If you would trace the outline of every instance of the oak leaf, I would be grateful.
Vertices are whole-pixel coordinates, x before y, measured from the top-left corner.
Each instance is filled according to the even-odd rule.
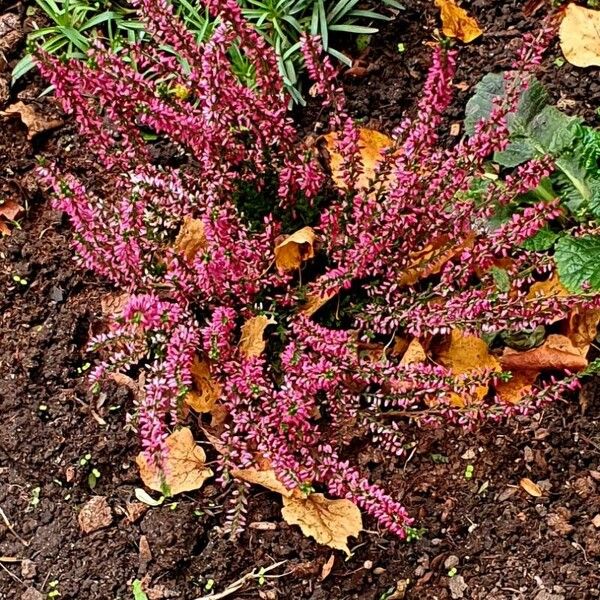
[[[213,475],[212,470],[205,466],[206,456],[204,450],[197,445],[189,428],[180,428],[168,436],[166,443],[168,451],[163,468],[155,464],[150,464],[142,452],[137,456],[136,461],[140,471],[140,476],[145,485],[152,490],[158,491],[166,495],[173,496],[186,491],[191,491],[201,488],[205,480]]]
[[[575,348],[579,350],[582,356],[586,356],[591,345],[597,337],[600,320],[600,309],[591,309],[573,308],[566,323],[566,330],[565,334],[569,339]]]
[[[274,253],[276,266],[279,271],[286,272],[294,271],[300,268],[303,263],[307,260],[314,257],[314,244],[317,236],[311,227],[304,227],[286,238],[276,245]]]
[[[207,244],[205,233],[204,223],[199,219],[195,219],[186,215],[174,244],[174,248],[176,252],[183,255],[187,260],[191,262],[200,250],[205,249]]]
[[[449,37],[457,38],[466,43],[473,41],[483,33],[476,20],[456,4],[455,0],[435,0],[435,4],[441,9],[442,30],[444,34]]]
[[[377,166],[381,161],[383,157],[382,152],[392,147],[394,143],[392,139],[385,135],[375,130],[364,128],[359,128],[359,141],[360,163],[363,170],[357,179],[355,185],[356,189],[367,188],[370,180],[374,178]],[[337,146],[338,132],[332,132],[324,136],[329,157],[330,168],[332,173],[332,178],[335,184],[342,190],[346,187],[342,177],[342,167],[343,159],[341,155],[337,150]]]
[[[257,357],[265,350],[266,342],[263,337],[266,326],[277,323],[272,317],[268,317],[264,315],[257,315],[247,320],[241,327],[240,351],[247,357]]]
[[[303,533],[314,538],[317,542],[333,548],[343,550],[349,557],[351,553],[346,542],[349,536],[357,537],[362,529],[362,516],[357,506],[347,499],[328,500],[323,494],[314,493],[305,498],[291,497],[284,497],[283,501],[282,516],[289,525],[299,525]]]
[[[193,361],[191,369],[192,379],[192,387],[185,397],[184,402],[188,405],[195,411],[201,413],[211,413],[214,409],[221,392],[221,386],[212,378],[209,361],[205,358],[201,360],[196,356]]]
[[[564,16],[559,29],[560,46],[566,60],[570,63],[578,67],[600,66],[600,11],[589,9],[571,2],[565,9]]]
[[[30,140],[39,133],[58,128],[64,124],[62,120],[54,118],[50,118],[40,113],[34,105],[29,105],[19,101],[6,108],[6,111],[0,111],[0,115],[5,116],[19,116],[24,125],[27,127],[28,133],[27,138]]]
[[[574,346],[570,339],[563,335],[551,334],[541,346],[525,352],[521,352],[506,348],[499,361],[504,369],[512,371],[533,371],[558,370],[579,371],[585,368],[588,363],[581,350]]]

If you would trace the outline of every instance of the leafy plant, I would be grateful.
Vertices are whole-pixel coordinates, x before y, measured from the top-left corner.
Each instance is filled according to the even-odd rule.
[[[438,145],[438,131],[452,97],[457,51],[437,45],[415,118],[402,121],[394,138],[359,128],[349,115],[334,69],[315,37],[304,37],[302,46],[307,72],[330,115],[330,171],[301,142],[289,116],[275,52],[245,19],[237,2],[209,0],[210,18],[219,20],[206,42],[201,44],[163,0],[139,0],[140,17],[152,35],[146,43],[117,51],[93,47],[87,62],[41,56],[40,66],[66,110],[72,112],[97,159],[103,184],[94,190],[50,163],[41,165],[40,174],[55,193],[54,205],[71,219],[80,262],[127,293],[127,300],[106,331],[92,340],[91,350],[104,352],[91,377],[97,384],[134,366],[145,370],[144,390],[138,395],[136,426],[143,442],[142,472],[150,488],[163,489],[169,474],[182,476],[184,490],[195,472],[195,488],[211,475],[198,449],[194,469],[182,474],[169,467],[169,458],[185,462],[172,445],[173,437],[186,436],[185,461],[193,459],[194,433],[181,426],[190,410],[211,415],[214,430],[203,429],[219,455],[214,468],[221,482],[252,482],[282,494],[285,515],[307,526],[306,512],[319,527],[306,529],[319,541],[335,537],[322,530],[324,512],[353,516],[335,545],[348,551],[346,539],[360,530],[359,506],[394,535],[414,538],[413,520],[399,501],[360,471],[349,452],[356,438],[373,444],[392,461],[409,449],[404,432],[407,424],[474,427],[483,420],[530,413],[579,385],[576,374],[549,380],[542,376],[543,369],[574,371],[586,368],[585,349],[568,350],[571,338],[552,334],[529,352],[493,354],[482,336],[506,331],[535,330],[600,304],[597,294],[538,293],[555,271],[550,252],[527,249],[524,243],[545,228],[552,230],[563,214],[554,198],[522,204],[520,199],[547,179],[554,169],[550,155],[530,158],[508,173],[490,177],[488,160],[509,146],[509,120],[517,107],[522,80],[539,62],[549,35],[526,36],[518,58],[520,71],[505,76],[506,99],[475,125],[472,136],[448,150]],[[169,140],[188,159],[174,164],[155,164],[149,135]],[[229,53],[233,44],[253,66],[255,84],[250,88],[233,72]],[[297,208],[318,200],[322,208],[311,224],[301,223]],[[248,218],[241,208],[260,205],[263,219]],[[498,205],[511,208],[505,220],[494,223]],[[517,385],[507,388],[508,370],[517,371]],[[341,317],[337,310],[339,297],[350,307]],[[255,200],[262,191],[272,207]],[[558,364],[553,347],[563,348]]]
[[[302,68],[300,37],[304,32],[322,36],[324,48],[344,64],[351,65],[351,59],[329,45],[330,33],[372,34],[379,30],[361,23],[390,19],[380,12],[357,8],[358,0],[239,0],[245,16],[276,51],[279,70],[286,87],[294,102],[304,104],[299,79]],[[117,0],[96,0],[91,3],[87,0],[36,0],[37,5],[52,22],[50,26],[35,29],[28,38],[32,44],[40,43],[44,51],[56,56],[83,59],[95,38],[105,39],[115,49],[121,47],[124,41],[131,43],[147,37],[142,23],[135,18],[135,11],[119,4]],[[206,41],[215,27],[215,20],[211,19],[208,8],[201,9],[198,4],[187,0],[173,0],[174,11],[199,42]],[[252,65],[234,43],[229,52],[234,71],[242,80],[251,85],[254,83]],[[12,74],[13,83],[24,75],[34,66],[33,57],[29,52],[15,67]],[[384,5],[398,9],[402,6],[395,0],[383,0]]]

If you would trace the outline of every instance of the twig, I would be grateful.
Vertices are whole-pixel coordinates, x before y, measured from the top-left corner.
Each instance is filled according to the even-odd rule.
[[[0,516],[9,530],[25,547],[29,547],[29,543],[25,540],[14,530],[2,508],[0,508]]]
[[[284,564],[289,561],[284,560],[263,569],[259,572],[254,569],[233,583],[227,588],[221,592],[216,594],[196,598],[193,600],[220,600],[229,596],[230,596],[240,590],[250,580],[258,578],[268,572]]]
[[[8,569],[0,562],[0,568],[2,568],[7,574],[25,587],[27,587],[25,583],[17,576]]]

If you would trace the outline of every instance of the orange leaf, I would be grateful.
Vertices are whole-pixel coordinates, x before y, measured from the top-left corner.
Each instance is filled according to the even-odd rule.
[[[526,370],[524,371],[516,371],[510,374],[513,376],[507,381],[498,381],[495,386],[495,389],[502,401],[512,404],[517,404],[527,395],[531,392],[533,384],[540,373],[534,370]]]
[[[174,248],[176,252],[183,255],[187,260],[191,262],[199,251],[206,248],[207,242],[205,234],[204,224],[201,220],[186,216],[174,244]]]
[[[405,365],[425,362],[427,359],[427,355],[423,347],[417,338],[414,338],[410,343],[407,348],[400,362],[401,365]]]
[[[570,340],[575,348],[577,348],[583,356],[587,356],[589,349],[591,345],[597,337],[598,327],[600,320],[600,309],[584,309],[574,308],[571,312],[567,321],[566,331],[566,335]]]
[[[374,178],[377,166],[382,160],[382,151],[393,146],[393,140],[384,134],[371,129],[361,128],[359,131],[359,146],[362,171],[355,184],[356,189],[367,188],[370,180]],[[342,157],[337,150],[336,143],[338,135],[335,131],[324,136],[329,154],[330,166],[334,183],[341,189],[345,189],[345,185],[342,178]]]
[[[437,358],[440,363],[451,370],[453,374],[458,375],[469,374],[473,375],[485,369],[490,369],[496,372],[501,372],[500,362],[489,352],[487,344],[479,337],[465,334],[459,330],[453,330],[447,344],[437,353]],[[457,396],[451,404],[460,406],[465,404],[465,400],[480,402],[488,392],[488,386],[479,386],[473,398],[459,400]]]
[[[299,312],[309,317],[315,313],[330,300],[336,295],[336,292],[331,292],[328,294],[320,295],[316,293],[311,292],[310,291],[306,297],[306,301],[300,308]]]
[[[505,349],[504,353],[500,358],[500,363],[504,369],[512,371],[529,371],[560,370],[579,371],[585,368],[588,362],[582,354],[582,351],[574,346],[568,337],[556,334],[550,334],[542,346],[523,352],[516,351],[509,348]]]
[[[275,262],[278,270],[284,272],[293,271],[299,269],[303,262],[314,257],[314,245],[316,238],[314,230],[310,227],[304,227],[286,238],[275,247]]]
[[[263,337],[264,332],[267,326],[276,322],[272,317],[270,318],[264,315],[259,315],[249,319],[242,325],[241,330],[240,350],[246,357],[255,357],[260,355],[265,349],[266,343]]]
[[[600,66],[600,12],[580,6],[571,2],[566,8],[559,30],[560,46],[567,61],[578,67]]]
[[[63,124],[62,120],[54,118],[50,118],[39,112],[36,105],[26,104],[20,101],[6,108],[6,111],[0,111],[0,115],[5,116],[19,116],[21,120],[28,130],[27,138],[30,140],[36,135],[45,131],[55,129]]]
[[[445,36],[457,38],[466,43],[473,41],[481,35],[482,31],[476,20],[456,4],[454,0],[435,0],[435,4],[441,9],[442,30]]]
[[[213,474],[212,470],[205,466],[206,456],[204,450],[197,445],[189,428],[181,428],[169,435],[166,441],[168,451],[163,470],[158,465],[150,464],[142,453],[137,456],[136,461],[140,471],[140,476],[145,485],[149,488],[171,496],[187,491],[191,491],[201,488],[205,480]]]
[[[206,358],[201,360],[196,356],[191,367],[192,379],[192,388],[185,397],[184,401],[195,411],[201,413],[212,413],[221,391],[221,386],[211,378],[210,364]]]

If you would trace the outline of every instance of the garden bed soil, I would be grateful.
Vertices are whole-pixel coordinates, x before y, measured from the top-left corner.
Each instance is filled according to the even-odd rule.
[[[134,407],[127,388],[114,386],[96,400],[87,392],[85,343],[101,318],[101,299],[110,292],[104,283],[74,266],[68,223],[50,207],[32,172],[37,154],[58,159],[70,169],[94,178],[94,163],[84,152],[71,124],[28,141],[25,128],[17,119],[3,119],[0,136],[0,194],[16,199],[28,209],[11,235],[0,243],[0,600],[45,598],[55,589],[63,600],[130,600],[132,580],[142,579],[149,598],[196,599],[212,588],[219,593],[252,570],[282,562],[262,584],[256,579],[228,597],[243,599],[377,600],[381,599],[578,600],[600,598],[600,529],[591,522],[600,512],[600,389],[597,382],[588,381],[580,397],[559,403],[532,419],[519,419],[472,433],[452,431],[413,431],[414,447],[394,463],[375,452],[357,451],[356,458],[373,480],[391,489],[425,530],[421,539],[407,544],[384,532],[368,519],[349,559],[305,537],[282,520],[278,497],[256,488],[249,497],[248,528],[234,545],[220,531],[224,499],[221,489],[213,485],[134,516],[135,488],[141,485],[135,461],[139,441],[125,429],[125,415]],[[374,37],[366,57],[370,71],[363,79],[345,81],[352,113],[377,129],[389,131],[418,100],[428,61],[427,42],[438,23],[433,3],[416,1]],[[518,1],[475,0],[467,4],[486,32],[481,40],[460,48],[457,96],[448,124],[461,122],[464,102],[483,73],[509,68],[516,43],[525,31],[535,28],[540,14],[524,18]],[[600,88],[597,69],[580,70],[553,62],[558,55],[554,47],[542,77],[557,103],[597,125]],[[92,496],[104,496],[110,508],[110,525],[96,532],[83,534],[77,516]],[[32,103],[43,84],[31,78],[18,86],[4,105],[19,99]],[[319,130],[321,115],[311,106],[298,116],[306,129]],[[518,485],[524,476],[538,483],[544,494],[534,498]],[[48,97],[37,104],[46,114],[56,111]],[[87,478],[92,468],[100,473],[93,491]],[[466,465],[474,465],[473,478],[465,478]],[[24,18],[21,5],[7,8]],[[17,46],[8,58],[14,63],[19,53]]]

